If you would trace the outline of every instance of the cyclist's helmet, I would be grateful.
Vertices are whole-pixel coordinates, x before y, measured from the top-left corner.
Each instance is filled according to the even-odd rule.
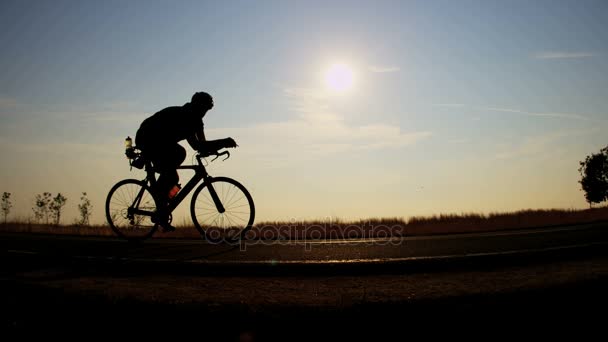
[[[205,92],[197,92],[192,96],[191,103],[194,105],[201,106],[207,109],[211,109],[214,105],[212,96]]]

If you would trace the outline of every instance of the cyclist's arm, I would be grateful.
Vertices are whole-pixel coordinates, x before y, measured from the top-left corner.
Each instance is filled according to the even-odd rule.
[[[203,146],[206,141],[206,139],[204,133],[204,126],[201,125],[200,129],[192,136],[189,138],[187,140],[191,147],[195,150],[199,150]]]
[[[204,126],[201,126],[200,130],[199,131],[196,135],[198,139],[198,141],[202,143],[207,141],[205,137],[204,130]]]
[[[216,153],[219,149],[226,148],[233,148],[238,146],[235,141],[231,138],[220,139],[216,140],[206,140],[204,133],[203,125],[201,127],[196,133],[196,134],[189,138],[188,141],[192,148],[204,154],[207,153],[207,154]]]

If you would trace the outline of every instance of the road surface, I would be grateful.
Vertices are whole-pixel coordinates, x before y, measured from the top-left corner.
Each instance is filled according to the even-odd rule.
[[[0,251],[13,256],[32,256],[70,258],[76,260],[101,261],[118,261],[135,263],[160,264],[166,263],[188,265],[242,266],[251,265],[334,265],[373,264],[382,265],[412,263],[426,261],[468,259],[479,257],[528,255],[542,253],[558,253],[593,247],[600,248],[608,243],[608,222],[584,225],[483,233],[397,238],[399,239],[301,241],[276,240],[272,241],[245,241],[238,245],[210,244],[203,240],[150,239],[140,244],[134,244],[115,238],[0,233]]]
[[[444,331],[453,337],[456,326],[467,338],[481,327],[491,328],[492,336],[506,332],[535,331],[545,337],[550,332],[559,333],[569,328],[581,338],[604,325],[608,282],[608,223],[490,233],[415,237],[391,240],[303,241],[250,241],[238,246],[215,245],[199,240],[152,239],[137,246],[112,238],[0,233],[0,282],[3,286],[0,297],[0,327],[24,336],[40,330],[49,336],[87,337],[93,332],[114,336],[120,330],[146,334],[188,332],[206,340],[242,340],[252,334],[256,340],[374,340],[403,339],[416,331],[428,338]]]

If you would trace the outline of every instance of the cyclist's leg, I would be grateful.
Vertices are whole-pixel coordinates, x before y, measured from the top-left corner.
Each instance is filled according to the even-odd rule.
[[[179,179],[179,176],[176,169],[182,164],[186,157],[186,151],[180,144],[173,144],[168,146],[164,146],[158,149],[153,158],[153,163],[160,174],[157,183],[158,194],[162,197],[159,197],[164,200],[168,200],[168,196],[169,192],[174,185],[178,183]]]
[[[158,179],[154,190],[159,201],[159,223],[167,230],[175,230],[168,222],[170,213],[168,207],[168,203],[169,199],[168,195],[170,190],[179,180],[179,176],[176,169],[185,159],[186,153],[184,148],[178,144],[175,143],[170,145],[160,146],[156,149],[152,155],[152,162],[155,168],[160,175]]]

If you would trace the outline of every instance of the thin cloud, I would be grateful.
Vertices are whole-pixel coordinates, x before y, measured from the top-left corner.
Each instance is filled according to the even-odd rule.
[[[466,105],[459,103],[440,103],[438,104],[431,104],[432,106],[439,107],[463,107]]]
[[[10,118],[10,117],[14,116],[14,112],[17,110],[19,105],[15,98],[5,97],[0,96],[0,119],[3,121]]]
[[[588,116],[576,113],[569,113],[547,112],[534,112],[517,109],[485,106],[468,106],[464,104],[456,103],[441,103],[437,104],[430,104],[435,107],[458,108],[463,108],[461,107],[471,108],[478,111],[489,111],[496,112],[509,113],[527,116],[537,117],[549,119],[562,119],[586,121],[603,121],[601,120],[592,118]],[[472,120],[480,120],[480,117],[476,117]]]
[[[12,98],[0,97],[0,117],[10,117],[12,121],[29,123],[32,118],[42,118],[55,121],[60,120],[74,120],[89,121],[94,123],[98,122],[131,123],[139,121],[150,115],[137,107],[134,103],[128,102],[114,102],[95,107],[89,106],[60,106],[54,105],[42,107],[31,104],[20,102]]]
[[[317,90],[307,88],[295,87],[290,87],[282,89],[289,102],[289,109],[298,112],[308,114],[317,113],[320,111],[325,111],[327,108],[327,93]]]
[[[96,158],[103,157],[111,157],[116,155],[116,150],[117,142],[113,141],[106,141],[102,143],[89,143],[73,142],[51,143],[47,141],[30,141],[20,142],[13,139],[0,137],[0,144],[3,149],[14,151],[16,155],[28,155],[31,153],[38,153],[55,156],[60,155],[67,156],[92,155]]]
[[[529,137],[525,139],[521,143],[503,147],[501,151],[494,155],[493,159],[498,160],[512,159],[550,154],[551,153],[558,153],[556,145],[557,146],[561,145],[558,142],[564,139],[573,138],[579,136],[585,136],[589,134],[589,130],[572,130],[568,131],[559,131],[537,136]]]
[[[283,90],[288,102],[290,112],[298,114],[288,119],[277,122],[258,123],[248,127],[208,129],[208,137],[234,136],[242,147],[240,151],[258,164],[279,167],[296,163],[315,162],[322,158],[347,153],[355,155],[360,152],[391,149],[396,149],[412,145],[433,135],[428,131],[404,131],[397,125],[374,122],[357,125],[351,124],[341,115],[331,110],[327,96],[324,92],[308,88],[295,88],[291,87]]]
[[[488,107],[476,107],[476,109],[481,110],[485,110],[489,111],[511,113],[525,115],[530,116],[548,118],[556,118],[578,120],[588,121],[592,119],[585,116],[579,114],[567,113],[546,113],[532,112],[515,109],[504,108]]]
[[[304,141],[312,137],[317,139],[317,143],[337,143],[341,146],[353,145],[368,149],[394,147],[399,147],[412,144],[423,138],[430,136],[431,132],[401,132],[400,127],[382,123],[374,123],[360,126],[348,125],[342,116],[331,111],[327,103],[327,95],[322,92],[307,88],[287,88],[284,92],[294,107],[301,113],[299,118],[277,124],[286,128],[298,127],[294,132],[303,132]]]
[[[448,140],[448,143],[453,144],[460,144],[469,143],[470,141],[470,139],[466,138],[453,138]]]
[[[16,99],[8,97],[0,97],[0,108],[12,108],[10,109],[17,107],[17,103]]]
[[[567,52],[553,51],[548,52],[541,52],[534,55],[534,59],[570,59],[587,58],[597,56],[597,54],[589,52]]]
[[[375,73],[391,73],[400,71],[400,67],[396,66],[371,66],[370,65],[369,70]]]
[[[102,123],[102,122],[115,123],[138,123],[150,115],[142,112],[125,112],[102,111],[98,112],[94,112],[82,113],[77,117],[85,121],[97,122]]]
[[[494,159],[501,160],[518,158],[538,155],[546,152],[551,145],[555,145],[556,141],[563,137],[562,135],[551,134],[543,136],[526,138],[523,142],[517,145],[506,146],[501,149],[503,150],[495,154]]]
[[[237,137],[244,147],[255,159],[284,160],[293,160],[292,156],[297,155],[299,160],[307,160],[311,161],[321,157],[347,152],[353,152],[383,149],[393,149],[410,146],[433,135],[430,131],[414,132],[403,132],[400,127],[386,124],[377,124],[361,126],[348,125],[342,120],[329,117],[329,120],[310,120],[303,118],[280,122],[258,124],[243,128],[233,128],[209,129],[209,136],[220,136],[231,135]]]

